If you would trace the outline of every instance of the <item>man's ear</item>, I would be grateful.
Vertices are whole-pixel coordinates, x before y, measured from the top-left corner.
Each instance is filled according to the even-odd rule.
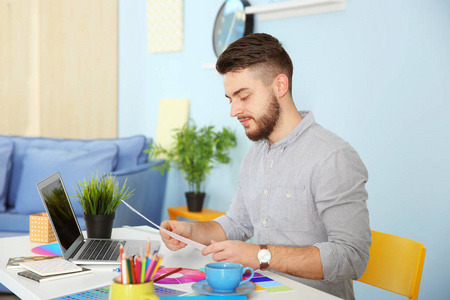
[[[278,74],[274,81],[274,87],[277,94],[278,98],[281,98],[285,96],[289,89],[289,82],[288,77],[284,74]]]

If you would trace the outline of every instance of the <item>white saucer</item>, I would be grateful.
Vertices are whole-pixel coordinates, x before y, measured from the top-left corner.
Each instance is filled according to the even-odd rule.
[[[214,291],[210,285],[208,283],[206,279],[194,283],[191,288],[196,292],[201,294],[212,295],[244,295],[249,293],[255,290],[256,289],[256,285],[255,284],[251,282],[247,282],[239,286],[234,290],[236,291],[228,292],[222,292]]]

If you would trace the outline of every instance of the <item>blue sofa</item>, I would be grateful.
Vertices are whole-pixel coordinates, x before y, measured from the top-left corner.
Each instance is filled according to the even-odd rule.
[[[29,215],[45,211],[36,187],[37,183],[55,172],[60,172],[78,219],[81,229],[85,230],[85,224],[80,204],[73,197],[76,193],[77,183],[94,173],[115,175],[121,187],[126,178],[129,189],[135,189],[134,195],[126,201],[151,220],[160,224],[167,176],[161,174],[159,170],[149,168],[164,162],[161,160],[147,161],[148,156],[144,151],[152,140],[140,135],[127,138],[88,140],[76,140],[11,136],[0,135],[0,237],[16,236],[29,234]],[[148,223],[122,204],[117,210],[113,227],[120,227],[124,225],[148,225]],[[8,289],[0,283],[0,293],[9,293]]]
[[[76,140],[11,136],[0,135],[0,237],[23,235],[29,235],[29,215],[45,211],[36,187],[37,183],[55,172],[60,172],[81,227],[85,230],[85,224],[80,204],[73,197],[76,193],[77,183],[94,173],[115,175],[121,187],[126,178],[130,190],[135,189],[134,195],[127,202],[157,224],[161,223],[161,218],[166,182],[166,175],[162,175],[158,170],[149,168],[155,165],[163,163],[163,160],[147,161],[148,155],[144,151],[151,141],[144,136],[139,135],[126,138],[87,140]],[[119,227],[125,225],[150,225],[123,204],[116,211],[114,227]]]

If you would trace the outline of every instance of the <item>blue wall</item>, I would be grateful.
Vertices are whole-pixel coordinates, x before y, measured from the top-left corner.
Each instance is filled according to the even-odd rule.
[[[449,275],[450,263],[447,252],[450,247],[450,217],[450,128],[448,124],[450,109],[450,0],[377,0],[361,1],[347,0],[346,11],[260,22],[256,21],[255,32],[266,32],[278,37],[290,54],[295,65],[293,95],[298,108],[312,110],[318,122],[350,142],[357,150],[368,168],[370,177],[367,185],[372,229],[387,232],[420,241],[425,245],[427,251],[420,295],[422,299],[450,299]],[[158,102],[161,98],[185,97],[191,100],[190,116],[200,125],[213,124],[219,127],[229,126],[237,133],[239,146],[232,151],[233,160],[231,164],[214,169],[205,185],[208,196],[206,206],[215,209],[226,210],[234,193],[238,178],[240,162],[250,145],[239,123],[229,116],[229,105],[224,95],[221,77],[212,69],[202,69],[203,63],[215,63],[211,40],[213,23],[222,0],[184,0],[184,50],[180,52],[153,54],[147,53],[146,34],[146,2],[142,1],[119,1],[119,135],[124,136],[141,133],[153,137],[156,131]],[[178,172],[170,171],[165,206],[185,205],[184,193],[187,186]],[[400,299],[404,298],[355,282],[356,295],[360,299]]]

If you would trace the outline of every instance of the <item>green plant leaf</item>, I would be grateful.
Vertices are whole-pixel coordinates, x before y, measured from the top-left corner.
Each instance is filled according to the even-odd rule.
[[[163,164],[153,167],[160,170],[162,174],[171,167],[175,167],[183,173],[184,179],[188,182],[189,190],[197,193],[201,193],[201,184],[205,181],[211,170],[219,163],[226,164],[230,162],[229,150],[237,145],[236,138],[233,132],[224,127],[221,131],[215,131],[212,125],[206,126],[199,128],[191,120],[181,128],[174,130],[174,142],[169,150],[157,144],[151,144],[148,150],[145,151],[149,153],[149,160],[163,155],[167,158]]]
[[[99,177],[98,172],[95,176],[92,174],[88,181],[84,178],[82,182],[77,182],[78,189],[74,188],[77,195],[75,197],[82,207],[84,214],[93,215],[107,215],[115,213],[122,200],[127,200],[134,195],[134,188],[131,192],[127,186],[127,178],[121,188],[119,187],[119,183],[115,181],[115,176],[110,174]]]

